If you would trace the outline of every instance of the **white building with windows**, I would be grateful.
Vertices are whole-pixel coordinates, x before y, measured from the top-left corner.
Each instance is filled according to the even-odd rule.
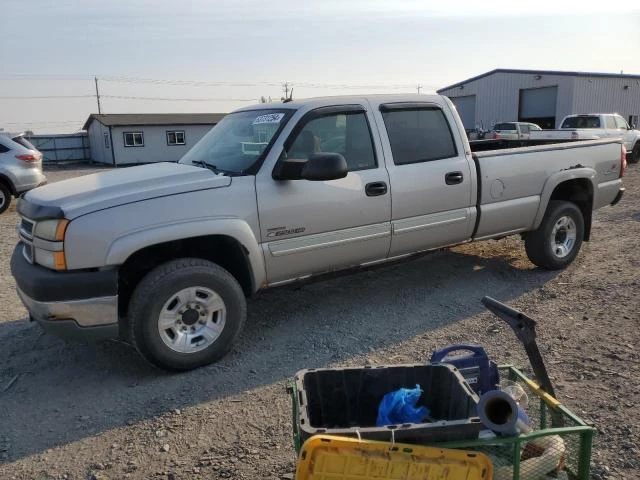
[[[597,113],[618,113],[630,124],[638,125],[640,112],[640,75],[579,72],[531,70],[496,69],[440,89],[438,93],[449,97],[455,105],[466,129],[472,129],[478,127],[488,130],[496,123],[516,121],[536,123],[543,128],[556,128],[565,116],[572,114]]]
[[[179,160],[183,155],[215,125],[226,115],[219,113],[207,113],[187,114],[177,113],[175,114],[91,114],[83,127],[88,133],[91,157],[94,162],[115,165],[127,165]]]

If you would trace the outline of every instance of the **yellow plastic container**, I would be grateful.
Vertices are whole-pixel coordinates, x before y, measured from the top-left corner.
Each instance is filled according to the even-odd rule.
[[[296,480],[473,480],[491,480],[493,476],[493,467],[489,458],[484,454],[475,452],[405,444],[395,444],[384,442],[361,440],[344,437],[318,435],[310,438],[303,444],[299,454],[296,473]]]

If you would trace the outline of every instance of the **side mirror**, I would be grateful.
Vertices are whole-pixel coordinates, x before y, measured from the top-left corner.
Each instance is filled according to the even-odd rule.
[[[311,155],[308,160],[304,159],[292,159],[286,158],[286,153],[281,157],[277,163],[272,174],[273,180],[298,180],[303,179],[313,181],[324,181],[338,179],[346,177],[348,173],[348,169],[346,161],[342,155],[335,153],[329,153],[320,152]]]
[[[348,168],[346,160],[341,154],[335,153],[313,153],[302,169],[301,178],[312,181],[323,181],[339,179],[347,176],[348,172]]]

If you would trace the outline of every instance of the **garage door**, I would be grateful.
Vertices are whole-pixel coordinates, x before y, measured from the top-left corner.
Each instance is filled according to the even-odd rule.
[[[554,128],[555,124],[557,96],[557,86],[547,87],[531,89],[520,89],[519,116],[519,121],[527,121],[539,124],[542,128]]]
[[[471,96],[456,97],[450,98],[456,107],[457,111],[461,118],[465,129],[471,129],[475,128],[476,95],[469,95]]]

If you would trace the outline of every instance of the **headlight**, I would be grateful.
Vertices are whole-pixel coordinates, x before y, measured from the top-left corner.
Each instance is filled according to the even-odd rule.
[[[70,220],[64,219],[52,219],[41,221],[36,223],[34,231],[34,236],[49,241],[63,241],[66,230]]]
[[[66,270],[66,263],[64,251],[50,251],[38,248],[34,248],[34,261],[38,264],[47,268],[60,271],[61,270]]]
[[[36,222],[31,233],[33,240],[26,239],[27,243],[33,243],[33,262],[40,265],[57,271],[66,270],[66,262],[64,248],[64,239],[69,220],[65,219],[50,219]]]

